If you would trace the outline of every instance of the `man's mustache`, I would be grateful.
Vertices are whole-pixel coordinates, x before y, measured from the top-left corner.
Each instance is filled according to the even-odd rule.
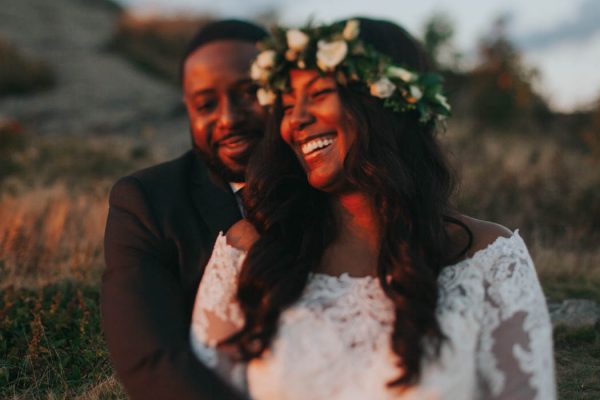
[[[217,147],[223,142],[230,140],[237,137],[250,138],[258,138],[262,137],[262,131],[255,129],[239,129],[230,131],[221,137],[217,140],[213,142],[211,147]]]

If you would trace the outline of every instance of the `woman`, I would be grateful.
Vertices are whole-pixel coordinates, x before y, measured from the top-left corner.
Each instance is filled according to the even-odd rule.
[[[441,93],[439,77],[427,73],[427,61],[420,47],[405,31],[390,22],[359,19],[337,24],[293,30],[276,30],[253,66],[251,75],[260,83],[259,99],[274,106],[271,125],[249,168],[246,202],[248,218],[219,238],[198,292],[192,327],[192,344],[198,356],[251,397],[258,399],[555,399],[551,329],[543,295],[523,239],[501,226],[463,216],[449,207],[452,178],[434,134],[437,121],[448,115],[449,107]]]

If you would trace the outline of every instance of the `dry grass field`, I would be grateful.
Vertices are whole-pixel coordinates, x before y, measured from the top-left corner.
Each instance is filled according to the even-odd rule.
[[[548,297],[555,300],[573,297],[583,297],[600,301],[600,197],[600,160],[589,153],[536,133],[527,136],[503,132],[485,132],[475,135],[456,135],[451,130],[445,138],[458,166],[462,181],[457,203],[460,209],[470,215],[498,222],[512,229],[518,229],[528,244]]]
[[[123,138],[111,138],[94,140],[69,137],[33,137],[22,132],[0,131],[2,171],[0,183],[0,398],[27,399],[70,398],[123,398],[123,393],[114,379],[100,330],[99,319],[99,284],[103,265],[102,242],[107,210],[107,195],[113,180],[122,174],[155,162],[151,152],[143,146]]]

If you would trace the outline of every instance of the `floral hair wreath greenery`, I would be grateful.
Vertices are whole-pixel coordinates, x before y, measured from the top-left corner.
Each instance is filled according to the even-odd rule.
[[[356,20],[349,20],[344,24],[340,23],[313,27],[310,23],[302,29],[286,29],[276,26],[272,31],[272,36],[259,44],[260,52],[251,67],[251,77],[261,86],[256,94],[261,105],[272,105],[276,97],[275,93],[285,91],[288,87],[289,69],[315,69],[324,75],[332,74],[341,86],[359,82],[373,96],[383,99],[384,105],[397,112],[404,112],[415,110],[419,113],[421,124],[436,119],[441,120],[450,115],[450,106],[442,92],[442,77],[434,73],[418,73],[402,66],[393,64],[390,58],[359,39],[360,23]]]

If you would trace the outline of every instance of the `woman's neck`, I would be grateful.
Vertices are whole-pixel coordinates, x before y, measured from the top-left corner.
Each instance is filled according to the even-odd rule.
[[[355,192],[341,195],[334,200],[332,205],[335,219],[338,230],[338,235],[337,240],[344,241],[356,241],[367,244],[370,249],[378,250],[380,237],[378,218],[376,214],[373,199],[369,196],[362,193]]]
[[[375,275],[376,273],[380,242],[380,228],[372,197],[359,193],[350,193],[336,197],[332,202],[332,207],[337,229],[337,234],[335,239],[325,251],[320,268],[321,272],[337,275],[348,273],[352,276]]]

